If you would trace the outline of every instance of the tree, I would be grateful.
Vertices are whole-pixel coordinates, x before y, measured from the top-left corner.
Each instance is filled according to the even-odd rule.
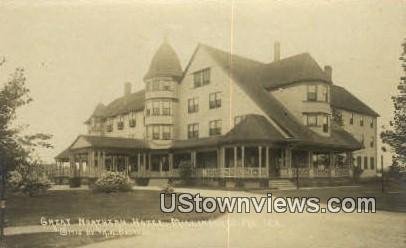
[[[1,201],[0,204],[1,208],[0,225],[0,241],[4,241],[4,225],[6,205],[5,203],[6,183],[6,176],[9,171],[14,170],[19,166],[30,166],[37,162],[33,155],[36,147],[52,147],[52,145],[47,142],[51,137],[51,135],[40,133],[32,135],[22,135],[23,128],[14,126],[14,121],[16,118],[16,113],[17,109],[31,102],[32,99],[29,95],[29,89],[25,86],[26,80],[25,73],[23,68],[17,68],[10,76],[6,83],[0,88],[0,170],[2,182],[0,196]],[[0,59],[0,68],[6,61],[4,57]]]
[[[394,153],[393,160],[393,166],[398,167],[402,165],[403,167],[406,163],[406,38],[402,44],[403,51],[399,59],[401,61],[401,65],[403,69],[403,74],[400,78],[399,86],[397,86],[398,94],[392,96],[392,100],[394,107],[394,115],[393,120],[389,123],[391,128],[390,130],[386,130],[381,133],[381,138],[384,143],[389,145],[392,149]]]

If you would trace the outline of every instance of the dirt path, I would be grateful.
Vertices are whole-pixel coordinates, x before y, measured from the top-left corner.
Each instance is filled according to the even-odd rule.
[[[312,214],[308,213],[300,214],[253,213],[247,214],[231,213],[214,220],[211,225],[206,224],[191,228],[183,228],[170,226],[156,230],[147,230],[140,236],[107,241],[84,246],[88,248],[117,247],[165,247],[169,248],[194,247],[299,247],[404,247],[406,239],[406,214],[380,211],[374,214],[347,214],[343,213],[335,214]],[[242,192],[184,189],[176,189],[180,192],[200,193],[205,196],[258,196],[253,194]]]

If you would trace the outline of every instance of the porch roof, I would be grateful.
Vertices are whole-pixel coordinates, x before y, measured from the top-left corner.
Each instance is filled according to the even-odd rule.
[[[85,148],[91,147],[98,148],[107,148],[128,149],[140,149],[149,148],[144,140],[129,138],[113,137],[97,136],[83,135],[79,135],[69,148],[69,150]]]
[[[55,157],[56,160],[69,160],[69,148],[68,148],[64,150]]]

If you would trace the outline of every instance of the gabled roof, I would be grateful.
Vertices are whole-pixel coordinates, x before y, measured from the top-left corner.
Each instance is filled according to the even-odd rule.
[[[135,92],[126,97],[127,96],[120,97],[114,100],[106,106],[102,104],[98,104],[95,109],[91,117],[97,117],[106,118],[129,113],[130,112],[136,112],[144,110],[145,102],[145,90],[141,90],[136,92]]]
[[[86,144],[81,146],[80,148],[92,147],[97,148],[108,148],[131,149],[135,149],[146,148],[148,147],[144,140],[129,138],[114,137],[98,136],[85,135],[81,135],[77,137],[77,138],[68,149],[74,149],[75,145],[78,141],[78,140],[82,139],[87,142],[86,143]]]
[[[62,160],[69,160],[69,148],[68,148],[64,150],[55,157],[55,159]]]
[[[377,113],[367,105],[360,100],[344,88],[340,86],[334,85],[331,88],[331,105],[336,108],[367,115],[377,117],[380,115]]]
[[[278,142],[285,141],[285,138],[281,134],[264,116],[251,114],[246,116],[246,117],[224,136],[221,142],[257,141],[265,141]]]

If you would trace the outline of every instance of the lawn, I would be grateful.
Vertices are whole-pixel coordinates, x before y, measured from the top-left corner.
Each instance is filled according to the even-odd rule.
[[[6,238],[6,247],[15,248],[36,248],[34,247],[43,248],[51,248],[57,247],[62,248],[62,247],[66,248],[82,246],[88,244],[104,241],[112,237],[107,238],[101,235],[97,236],[61,236],[56,233],[35,233],[33,234],[24,234],[8,236]]]
[[[347,187],[325,188],[300,189],[298,190],[285,190],[281,191],[275,190],[255,190],[252,192],[263,193],[272,193],[274,197],[317,197],[321,199],[321,203],[326,203],[329,198],[334,197],[344,198],[345,197],[375,197],[376,201],[376,206],[377,210],[382,210],[400,212],[406,212],[406,192],[404,189],[396,192],[391,192],[389,189],[388,192],[382,193],[379,185],[362,185],[358,187]]]
[[[181,213],[176,211],[173,213],[162,213],[160,210],[160,192],[156,191],[138,191],[122,193],[100,193],[96,194],[89,191],[49,191],[45,194],[34,197],[30,197],[23,195],[16,194],[8,196],[6,217],[8,221],[8,226],[33,225],[39,225],[41,217],[56,219],[69,218],[73,220],[77,223],[77,218],[99,219],[100,218],[123,219],[130,220],[133,218],[137,218],[141,220],[155,220],[168,221],[172,218],[176,218],[180,220],[204,220],[219,216],[220,212],[211,214],[205,213]]]

